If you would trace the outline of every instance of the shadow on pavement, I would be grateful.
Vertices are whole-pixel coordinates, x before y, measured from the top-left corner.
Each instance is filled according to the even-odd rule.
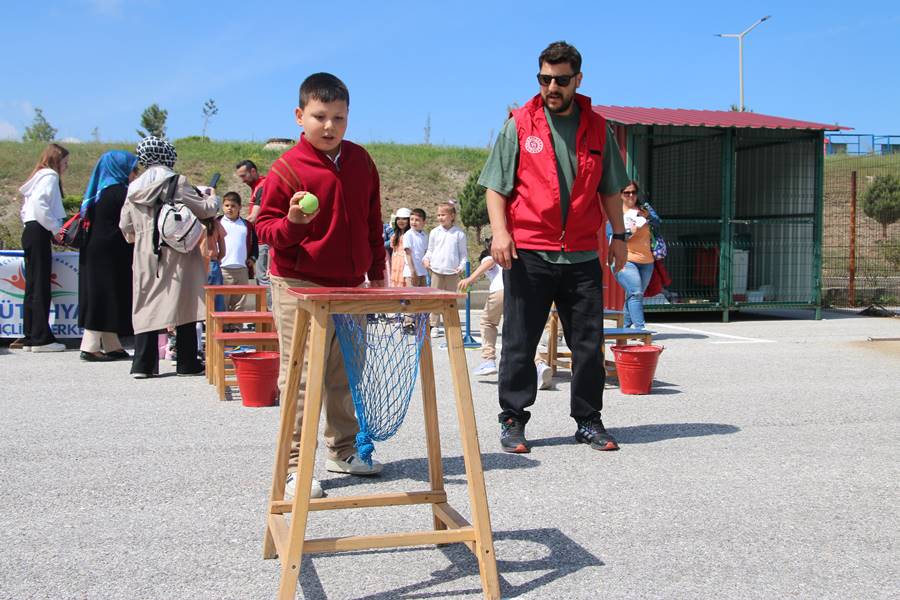
[[[544,528],[529,530],[493,532],[502,597],[517,597],[533,591],[587,567],[600,567],[604,563],[557,529]],[[428,591],[433,587],[442,586],[465,577],[479,577],[478,564],[474,555],[462,544],[452,544],[436,549],[444,554],[449,563],[447,567],[432,572],[429,580],[374,594],[358,596],[358,600],[384,600],[482,595],[481,588],[465,588],[456,590]],[[332,555],[322,554],[314,558],[304,557],[300,585],[305,598],[327,598],[325,590],[315,568],[314,562]],[[416,553],[434,551],[429,549],[398,548],[390,550],[380,550],[340,553],[343,554],[368,555],[391,552]],[[515,573],[516,584],[509,581],[506,576]],[[533,573],[534,577],[529,579],[522,574]],[[518,557],[518,561],[503,557]]]
[[[378,480],[383,481],[409,480],[423,482],[429,482],[427,457],[386,462],[383,470]],[[522,469],[533,468],[541,465],[540,461],[532,459],[522,455],[505,453],[482,453],[482,465],[484,471]],[[445,484],[465,484],[465,468],[463,456],[443,456],[442,461],[445,479]],[[353,477],[340,476],[335,478],[322,480],[322,485],[326,492],[358,484],[359,480]],[[458,479],[447,479],[454,476],[463,476]]]
[[[670,424],[655,424],[621,427],[607,427],[608,432],[613,435],[620,444],[633,444],[650,443],[670,439],[697,437],[732,434],[737,432],[741,429],[733,425],[710,423],[674,423]],[[530,439],[531,447],[567,445],[575,445],[574,436],[561,436],[556,438]]]

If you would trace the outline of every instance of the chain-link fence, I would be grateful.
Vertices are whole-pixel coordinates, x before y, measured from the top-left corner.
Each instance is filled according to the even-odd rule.
[[[823,297],[826,304],[837,306],[900,305],[900,136],[842,135],[831,135],[825,160],[823,266]]]

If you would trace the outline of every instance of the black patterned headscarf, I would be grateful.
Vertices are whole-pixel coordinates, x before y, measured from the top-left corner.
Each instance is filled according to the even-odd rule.
[[[173,168],[177,159],[177,154],[174,146],[167,141],[154,136],[148,136],[141,141],[136,148],[136,152],[140,164],[146,167],[157,165],[162,165],[171,168]]]

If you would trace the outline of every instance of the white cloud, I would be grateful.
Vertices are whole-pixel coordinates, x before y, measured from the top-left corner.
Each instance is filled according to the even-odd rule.
[[[79,144],[84,143],[81,139],[74,137],[66,137],[61,140],[60,139],[61,143],[75,144]]]
[[[0,120],[0,140],[18,140],[20,136],[16,128],[9,122]]]

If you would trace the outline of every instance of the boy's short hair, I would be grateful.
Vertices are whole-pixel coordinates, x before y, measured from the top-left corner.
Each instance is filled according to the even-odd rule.
[[[564,41],[558,41],[552,43],[546,48],[542,52],[539,57],[539,69],[546,63],[553,65],[561,64],[568,62],[576,75],[581,72],[582,57],[576,48]]]
[[[241,197],[238,193],[233,191],[228,191],[230,192],[225,193],[223,197],[223,203],[230,200],[234,202],[239,205],[243,204],[242,203]]]
[[[235,170],[245,166],[248,170],[253,169],[258,171],[257,165],[252,161],[247,159],[241,161],[234,166]]]
[[[420,217],[424,220],[427,220],[427,218],[425,210],[420,208],[415,208],[411,210],[411,215],[416,215]]]
[[[307,103],[312,99],[316,99],[324,103],[328,103],[336,101],[344,101],[349,108],[350,101],[348,88],[339,78],[329,73],[321,72],[308,76],[302,83],[299,90],[299,108],[304,108]]]

